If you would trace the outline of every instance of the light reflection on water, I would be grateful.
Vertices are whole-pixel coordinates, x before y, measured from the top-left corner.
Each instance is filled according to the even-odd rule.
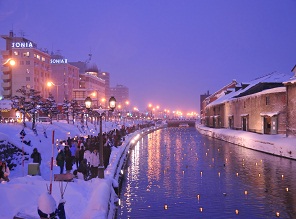
[[[131,152],[129,164],[125,173],[121,194],[121,206],[118,210],[118,218],[241,218],[296,218],[296,161],[277,157],[254,151],[200,135],[194,128],[169,128],[159,130],[144,137],[137,143]],[[278,211],[280,216],[275,216]]]

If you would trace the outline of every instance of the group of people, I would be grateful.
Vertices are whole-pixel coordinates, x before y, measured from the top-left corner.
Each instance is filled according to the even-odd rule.
[[[10,169],[9,168],[7,165],[8,164],[4,161],[1,161],[0,159],[0,181],[3,182],[3,181],[5,182],[9,182]]]
[[[66,169],[66,173],[70,172],[74,169],[73,166],[76,165],[76,171],[73,171],[73,173],[79,172],[83,174],[83,175],[87,174],[88,167],[91,171],[91,178],[94,178],[98,176],[98,168],[100,165],[100,158],[99,154],[100,142],[100,134],[97,136],[89,135],[88,138],[73,139],[69,138],[65,141],[60,143],[58,146],[58,153],[56,157],[56,163],[60,168],[60,174],[64,174],[64,169]],[[109,164],[109,160],[111,153],[113,147],[117,147],[121,145],[124,137],[127,133],[125,126],[122,126],[121,129],[115,129],[103,134],[103,164],[105,169]]]

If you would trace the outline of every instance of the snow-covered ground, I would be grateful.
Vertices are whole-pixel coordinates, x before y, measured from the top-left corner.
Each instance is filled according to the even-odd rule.
[[[284,135],[267,135],[248,132],[244,131],[227,129],[221,128],[210,128],[200,124],[197,124],[196,127],[200,133],[225,141],[241,146],[255,150],[275,155],[293,159],[296,159],[296,137],[287,137]]]
[[[37,128],[38,137],[30,128],[30,123],[25,130],[26,134],[25,141],[31,141],[31,146],[22,143],[19,132],[23,129],[21,124],[0,124],[0,140],[8,141],[27,152],[27,157],[29,157],[35,147],[42,155],[41,176],[32,176],[28,175],[28,164],[32,163],[32,159],[26,160],[23,167],[16,158],[17,167],[11,171],[10,177],[10,182],[4,182],[0,183],[0,193],[2,201],[0,205],[0,219],[11,219],[20,212],[23,214],[32,216],[29,218],[39,218],[37,211],[38,205],[38,199],[45,193],[47,193],[50,186],[51,178],[50,163],[52,155],[52,148],[54,148],[53,159],[57,156],[56,142],[67,139],[68,137],[94,135],[98,135],[99,129],[96,131],[94,125],[89,123],[89,129],[83,131],[80,124],[68,124],[64,121],[55,122],[51,125],[48,123],[38,123]],[[110,157],[110,164],[105,171],[105,179],[96,178],[89,181],[74,179],[74,182],[64,183],[56,181],[52,181],[52,194],[57,206],[61,198],[61,191],[65,191],[64,195],[66,215],[68,219],[83,218],[83,219],[100,218],[107,218],[108,209],[114,213],[115,205],[109,203],[109,200],[116,200],[116,195],[113,189],[112,184],[116,186],[116,182],[114,179],[114,175],[117,170],[116,167],[122,153],[127,144],[141,131],[137,131],[127,136],[125,141],[122,146],[112,149],[112,153]],[[118,122],[103,122],[103,131],[108,131],[115,128],[120,128],[122,124],[118,124]],[[59,167],[53,166],[53,174],[59,174]],[[21,153],[18,158],[20,161],[22,157]],[[43,134],[46,130],[47,138]],[[125,123],[126,126],[133,125]],[[3,160],[3,154],[0,155]],[[54,145],[52,140],[54,137]]]

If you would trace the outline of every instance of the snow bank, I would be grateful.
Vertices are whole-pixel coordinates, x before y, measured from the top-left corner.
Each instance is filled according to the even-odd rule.
[[[244,147],[255,150],[274,155],[288,158],[292,159],[296,159],[296,137],[287,137],[283,135],[266,135],[237,130],[225,129],[217,129],[206,127],[199,124],[195,126],[201,134],[228,142]]]

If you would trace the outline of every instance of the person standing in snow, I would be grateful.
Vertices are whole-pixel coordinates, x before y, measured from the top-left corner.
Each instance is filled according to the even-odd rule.
[[[56,163],[60,168],[60,174],[63,174],[65,161],[65,157],[64,153],[62,149],[59,149],[58,153],[56,157]]]
[[[91,153],[90,160],[91,170],[92,174],[92,178],[94,178],[98,176],[98,167],[100,163],[99,160],[99,154],[97,150],[98,149],[93,149],[95,150]]]
[[[71,172],[73,163],[72,162],[72,157],[71,152],[68,146],[65,146],[64,152],[65,156],[66,169],[66,173],[70,173]]]
[[[42,160],[41,155],[38,151],[36,147],[35,149],[34,147],[33,152],[31,155],[32,160],[33,158],[33,163],[35,163],[39,164],[38,169],[38,175],[41,175],[40,169],[41,161]]]
[[[9,178],[8,178],[10,174],[10,172],[9,168],[6,163],[5,161],[2,161],[1,169],[3,173],[2,179],[5,181],[9,182]]]

